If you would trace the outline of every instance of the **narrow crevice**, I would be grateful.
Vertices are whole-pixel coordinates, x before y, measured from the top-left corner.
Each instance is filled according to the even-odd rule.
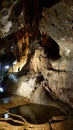
[[[47,68],[49,69],[49,71],[61,72],[73,72],[71,71],[63,70],[51,68]]]
[[[38,76],[36,80],[36,84],[40,83],[39,84],[44,80],[44,79],[43,75],[39,75],[41,76]]]

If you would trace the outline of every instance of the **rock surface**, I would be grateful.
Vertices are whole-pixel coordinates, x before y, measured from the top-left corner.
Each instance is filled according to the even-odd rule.
[[[16,32],[19,28],[23,27],[23,13],[21,8],[22,4],[21,4],[20,0],[14,0],[16,1],[12,0],[10,1],[6,0],[2,0],[1,3],[0,7],[1,5],[0,10],[0,38],[3,38],[13,33],[14,32]]]
[[[69,104],[72,108],[73,106],[73,92],[72,94],[73,86],[73,53],[73,34],[72,23],[73,5],[72,1],[68,2],[68,4],[65,0],[64,2],[60,2],[51,8],[49,9],[44,9],[43,12],[44,17],[41,21],[40,27],[41,31],[41,32],[45,32],[48,36],[50,35],[58,44],[60,48],[60,52],[61,58],[57,60],[53,61],[54,60],[50,60],[51,68],[47,69],[46,75],[44,72],[43,75],[44,79],[47,79],[48,85],[48,87],[44,87],[48,90],[47,91],[51,93],[54,98],[59,99],[64,102]]]
[[[50,57],[47,56],[49,49],[45,54],[45,49],[44,45],[43,48],[37,41],[34,45],[33,42],[30,47],[29,55],[26,59],[28,59],[26,63],[26,61],[23,55],[22,59],[14,66],[14,73],[10,74],[10,73],[6,76],[8,76],[4,81],[6,86],[9,93],[16,94],[22,96],[23,96],[23,98],[18,98],[17,100],[13,99],[13,101],[3,105],[1,102],[0,110],[1,114],[6,112],[6,108],[8,109],[14,106],[21,105],[25,104],[24,97],[28,98],[32,103],[36,103],[56,107],[60,109],[60,104],[56,101],[59,100],[65,103],[64,104],[61,109],[63,109],[64,111],[64,107],[67,104],[73,108],[73,17],[72,19],[73,13],[73,4],[72,0],[68,1],[64,0],[48,9],[46,8],[43,9],[43,14],[42,12],[43,17],[40,22],[40,26],[39,26],[41,34],[44,32],[47,36],[48,38],[50,37],[55,41],[57,45],[56,47],[59,46],[59,52],[60,56],[58,59],[54,59]],[[23,13],[24,12],[20,11],[20,15],[17,16],[19,17],[13,17],[14,19],[13,21],[11,15],[16,5],[18,6],[20,5],[18,1],[11,1],[10,7],[9,5],[7,10],[7,5],[10,4],[6,1],[6,3],[4,3],[0,12],[0,27],[1,29],[0,34],[0,38],[2,38],[16,31],[20,28],[23,27]],[[63,122],[58,123],[53,123],[51,122],[52,129],[61,130],[66,130],[64,129],[72,130],[73,128],[73,122],[72,124],[73,116],[72,118],[73,113],[68,113],[72,111],[65,110],[69,116],[70,119]],[[3,119],[1,119],[0,124],[1,130],[4,128],[16,130],[14,129],[24,129],[24,121],[20,125],[20,121],[19,123],[19,127],[17,126],[13,126]],[[30,124],[26,122],[25,125],[25,130],[28,129],[28,130],[35,129],[33,130],[42,129],[49,130],[51,129],[49,124],[45,124],[39,125]],[[29,108],[30,114],[33,110],[30,106]],[[52,117],[59,120],[62,118],[54,117]],[[11,119],[15,124],[16,120]],[[48,48],[52,43],[49,44],[49,40],[48,43]],[[52,45],[50,49],[52,50],[53,47]],[[19,44],[22,43],[23,42],[19,42]],[[32,116],[35,117],[35,114]],[[6,12],[4,12],[4,8]],[[52,99],[50,98],[48,97],[52,97]],[[26,107],[25,105],[25,108],[27,111]],[[31,114],[30,117],[32,118]],[[20,49],[21,50],[22,46]],[[21,99],[20,101],[18,100]],[[40,112],[39,115],[41,114]],[[3,122],[1,121],[4,120]],[[8,126],[6,127],[3,126]]]
[[[59,46],[59,50],[60,56],[58,59],[54,59],[48,58],[46,54],[44,52],[44,48],[42,47],[38,44],[37,43],[33,44],[32,45],[30,48],[30,58],[28,58],[29,62],[27,63],[30,65],[27,65],[27,64],[25,60],[23,60],[23,63],[20,62],[20,66],[22,64],[22,67],[24,67],[24,69],[20,68],[25,74],[25,68],[26,65],[27,67],[29,71],[24,77],[24,83],[21,84],[19,89],[19,85],[18,85],[20,81],[19,80],[17,84],[13,85],[17,87],[14,87],[13,92],[17,94],[20,95],[22,95],[26,97],[28,96],[30,98],[32,96],[32,92],[34,92],[36,88],[37,88],[40,86],[41,82],[38,84],[34,81],[33,77],[37,78],[39,76],[39,72],[43,78],[42,84],[43,82],[43,88],[45,88],[55,100],[59,99],[59,100],[64,102],[68,104],[72,107],[73,107],[73,94],[72,92],[73,88],[72,83],[73,85],[73,39],[72,37],[73,33],[72,29],[73,23],[72,24],[73,5],[71,1],[67,3],[64,1],[59,2],[59,3],[48,9],[46,8],[43,9],[43,17],[40,22],[40,30],[41,34],[43,32],[48,35],[46,36],[49,37],[49,36],[54,40],[52,41],[56,41],[57,46]],[[15,70],[17,69],[18,71],[19,67],[18,61],[17,64],[15,66]],[[31,84],[34,84],[33,87],[34,88],[30,87],[30,81],[32,80]],[[32,90],[29,92],[27,92],[31,94],[27,94],[26,93],[26,87],[27,89],[28,90]],[[24,92],[20,89],[21,88],[23,88]],[[26,78],[30,76],[27,75],[31,75],[30,78]],[[27,79],[27,83],[25,80],[25,79]],[[24,64],[25,62],[26,64],[25,66],[24,65]],[[46,44],[49,44],[49,40],[48,43]],[[50,45],[53,44],[52,42]],[[54,47],[52,46],[51,46],[52,48]],[[28,89],[27,87],[25,86],[28,86]],[[31,95],[29,96],[27,95]],[[48,54],[48,51],[47,52]],[[32,74],[33,73],[35,74]],[[15,92],[14,91],[15,89]]]

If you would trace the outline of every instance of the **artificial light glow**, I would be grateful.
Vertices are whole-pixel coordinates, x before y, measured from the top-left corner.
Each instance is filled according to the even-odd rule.
[[[17,62],[17,61],[16,59],[13,63],[14,66]]]
[[[4,67],[7,71],[9,69],[9,65],[7,65]]]
[[[4,91],[2,87],[0,87],[0,93],[2,93]]]
[[[10,74],[9,77],[11,79],[16,83],[17,82],[17,78],[12,74]]]
[[[9,116],[8,112],[7,114],[6,112],[4,115],[4,118],[8,118]]]

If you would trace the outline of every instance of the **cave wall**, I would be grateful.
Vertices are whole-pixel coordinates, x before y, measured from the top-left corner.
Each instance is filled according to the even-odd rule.
[[[34,73],[32,77],[36,77],[36,72],[38,75],[39,71],[43,76],[44,80],[43,85],[42,85],[44,89],[48,91],[55,100],[59,99],[60,100],[64,102],[69,104],[72,108],[73,106],[73,101],[72,103],[73,97],[73,92],[72,94],[73,86],[72,88],[73,80],[73,44],[73,21],[72,17],[73,13],[73,5],[72,1],[68,1],[68,2],[65,0],[57,3],[50,8],[48,8],[44,7],[42,13],[42,18],[40,19],[39,28],[40,32],[42,36],[43,32],[47,35],[47,39],[50,37],[54,40],[53,41],[51,44],[49,44],[49,40],[47,40],[47,44],[48,46],[47,50],[48,52],[49,48],[54,50],[55,47],[51,46],[52,43],[53,45],[55,41],[56,42],[59,48],[59,53],[60,57],[58,59],[54,59],[50,57],[47,57],[47,54],[44,53],[44,47],[43,47],[40,49],[38,45],[36,45],[32,44],[32,45],[30,48],[30,55],[34,49],[35,50],[33,54],[31,55],[29,65],[29,71],[31,72],[33,71]],[[0,26],[1,30],[0,34],[0,38],[3,38],[13,32],[17,32],[17,30],[24,26],[25,23],[23,11],[21,10],[19,14],[15,13],[12,13],[16,5],[19,7],[21,6],[20,1],[15,1],[9,3],[8,1],[4,2],[0,14]],[[22,68],[21,66],[20,71],[23,67],[26,61],[26,60],[23,59],[24,57],[20,58],[22,59],[20,63],[19,62],[14,66],[16,71],[17,72],[22,63]],[[18,37],[17,43],[18,41],[18,45],[22,44],[25,40],[20,40]],[[5,15],[2,16],[3,10],[6,9],[8,13],[5,12]],[[19,90],[17,94],[22,95],[23,92],[19,93]],[[57,50],[56,49],[54,54],[56,54]],[[10,4],[10,6],[8,6],[8,9],[7,9],[7,5],[8,5]],[[21,51],[21,47],[19,47],[20,50],[18,51]],[[30,81],[29,79],[31,78],[28,78],[29,82]],[[11,18],[11,14],[13,14],[12,16]],[[24,95],[25,97],[25,92]]]

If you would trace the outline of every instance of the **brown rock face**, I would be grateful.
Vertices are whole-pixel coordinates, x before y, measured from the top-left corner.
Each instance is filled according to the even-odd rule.
[[[42,81],[43,83],[43,87],[54,97],[52,98],[58,99],[64,102],[69,104],[69,105],[73,107],[72,100],[73,96],[72,98],[73,95],[72,94],[72,88],[73,90],[72,86],[73,82],[72,83],[73,79],[72,68],[73,68],[72,63],[72,58],[70,62],[70,58],[68,62],[68,60],[65,56],[65,58],[61,57],[60,59],[54,60],[54,61],[50,59],[50,61],[48,58],[44,57],[43,48],[40,49],[42,50],[38,49],[36,50],[34,54],[33,58],[31,58],[30,65],[31,69],[32,69],[36,72],[41,72],[41,73],[43,76],[44,80]],[[68,67],[68,63],[69,65],[71,67]]]
[[[73,4],[72,1],[68,1],[68,4],[67,1],[62,1],[64,2],[60,2],[51,8],[49,9],[43,10],[44,15],[44,19],[42,19],[40,26],[41,32],[45,32],[48,36],[50,35],[58,44],[59,45],[60,53],[61,57],[59,59],[55,60],[49,60],[50,64],[51,64],[51,68],[48,68],[47,73],[48,74],[43,73],[43,77],[48,80],[48,87],[45,86],[45,88],[57,99],[61,99],[59,100],[63,101],[73,107],[73,92],[72,94],[73,86],[73,53],[73,41],[72,34],[73,36],[72,25],[72,16],[73,12],[72,7]]]

